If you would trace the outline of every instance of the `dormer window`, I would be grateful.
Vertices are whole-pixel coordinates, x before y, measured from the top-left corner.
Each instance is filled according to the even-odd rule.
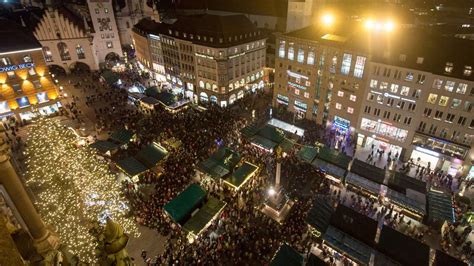
[[[187,34],[185,33],[183,33],[183,37],[186,38],[187,38]]]
[[[447,62],[445,68],[445,72],[448,73],[452,73],[453,69],[454,68],[453,63],[449,62]]]
[[[172,30],[170,29],[168,30],[169,34],[172,34]]]
[[[472,66],[465,66],[464,71],[464,76],[471,76],[472,72]]]
[[[399,59],[401,62],[405,62],[406,60],[406,55],[405,54],[401,54],[399,55]]]
[[[424,58],[422,57],[418,57],[417,60],[417,64],[423,64]]]

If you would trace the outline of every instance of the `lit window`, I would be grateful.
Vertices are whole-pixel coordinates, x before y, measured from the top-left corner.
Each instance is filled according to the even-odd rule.
[[[296,95],[300,95],[300,90],[296,89],[295,88],[295,93]]]
[[[431,104],[435,104],[438,96],[437,94],[430,93],[428,97],[427,102]]]
[[[108,8],[104,8],[104,12],[107,13],[109,12]]]
[[[417,64],[422,64],[424,60],[424,58],[422,57],[418,57],[417,60]]]
[[[404,96],[408,96],[410,89],[410,88],[406,86],[402,86],[400,94]]]
[[[335,108],[339,110],[341,110],[342,109],[342,105],[340,103],[336,103]]]
[[[294,60],[294,49],[291,45],[288,50],[288,59],[290,60]]]
[[[113,48],[113,43],[111,42],[107,42],[106,44],[107,48]]]
[[[342,91],[338,91],[337,94],[339,97],[343,97],[344,96],[344,92]]]
[[[445,105],[446,107],[449,100],[449,97],[445,96],[441,96],[439,101],[439,105],[444,107]]]
[[[29,68],[28,73],[30,76],[35,76],[36,75],[36,71],[35,71],[34,67],[30,67],[32,68]]]
[[[1,59],[0,57],[0,61],[2,65],[3,66],[7,66],[12,64],[10,58],[6,57],[2,57]]]
[[[390,89],[391,92],[393,93],[397,93],[398,91],[399,85],[395,84],[391,84]]]
[[[464,76],[471,76],[472,72],[472,66],[465,66],[464,71]]]
[[[99,9],[97,8],[95,8],[95,13],[98,14],[99,14]]]
[[[463,94],[465,94],[467,89],[467,84],[463,83],[459,83],[457,89],[456,88],[456,93]]]
[[[297,61],[300,63],[304,63],[304,50],[301,48],[299,48],[298,51]]]
[[[380,86],[380,90],[386,90],[388,87],[388,83],[386,82],[381,82]]]
[[[313,52],[312,50],[308,52],[307,60],[307,64],[312,65],[314,64],[314,55],[315,57],[314,50]]]
[[[306,82],[305,80],[305,84],[307,87],[311,85],[311,83],[308,79]]]
[[[77,44],[76,49],[76,54],[77,52],[78,59],[85,59],[85,55],[83,47],[79,44]]]
[[[33,80],[34,87],[37,89],[41,88],[42,86],[39,80]]]
[[[440,89],[441,89],[443,82],[443,80],[439,79],[435,79],[433,83],[433,88]]]
[[[454,67],[452,62],[447,62],[445,68],[445,72],[448,73],[452,73]]]
[[[373,80],[373,78],[370,82],[370,88],[375,89],[377,88],[378,81],[377,80]]]
[[[356,95],[352,95],[351,93],[350,98],[350,100],[354,102],[356,101],[357,97]]]
[[[458,108],[461,104],[462,101],[459,99],[454,98],[452,101],[450,108],[454,109]]]
[[[406,55],[404,54],[400,54],[399,56],[399,60],[403,62],[406,61]]]
[[[279,57],[281,58],[285,58],[285,41],[280,41],[279,53]]]
[[[411,72],[407,72],[405,79],[405,80],[409,81],[413,81],[414,77],[413,73]]]
[[[352,107],[348,107],[347,110],[348,113],[353,114],[354,110]]]
[[[310,96],[311,95],[307,92],[304,92],[304,96],[305,98],[309,98]]]
[[[344,54],[341,68],[341,74],[348,75],[350,70],[351,65],[352,55],[350,54]]]
[[[32,59],[30,55],[27,55],[23,57],[23,61],[26,63],[32,63]]]
[[[67,45],[63,42],[59,42],[57,45],[62,61],[70,60],[71,59],[69,51]]]
[[[328,70],[332,73],[335,73],[336,72],[337,60],[337,56],[333,56],[331,63],[330,69]]]
[[[354,77],[361,78],[362,78],[364,72],[364,68],[366,60],[366,57],[358,56],[357,55],[354,71]]]
[[[455,82],[453,81],[447,81],[445,85],[445,90],[449,92],[452,92],[454,88]]]
[[[9,71],[8,70],[7,75],[9,78],[14,78],[16,75],[14,71]]]

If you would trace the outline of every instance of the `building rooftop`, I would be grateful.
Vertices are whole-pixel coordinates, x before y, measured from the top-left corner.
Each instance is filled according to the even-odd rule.
[[[134,31],[142,35],[149,34],[162,34],[178,38],[187,40],[194,43],[212,47],[227,47],[264,38],[265,37],[248,18],[243,15],[236,15],[224,16],[204,14],[205,15],[178,16],[177,20],[172,24],[160,23],[155,22],[148,18],[143,19],[134,26]]]
[[[17,51],[37,48],[41,48],[41,44],[36,40],[34,36],[27,28],[23,27],[15,22],[4,18],[0,18],[0,40],[2,40],[0,47],[0,53],[4,53]]]
[[[325,28],[321,25],[315,25],[295,31],[284,34],[285,36],[308,40],[330,46],[335,46],[345,49],[370,55],[373,62],[387,64],[429,72],[435,74],[467,80],[474,80],[474,73],[469,76],[464,75],[464,70],[466,66],[474,67],[473,59],[474,57],[474,42],[467,40],[458,38],[443,36],[434,32],[428,31],[418,28],[397,28],[392,32],[389,33],[382,31],[375,32],[366,30],[361,23],[351,22],[353,23],[342,23],[329,28]],[[447,64],[453,64],[452,71],[448,73],[445,70]]]
[[[180,9],[196,9],[209,10],[224,11],[236,13],[252,14],[257,15],[269,16],[278,17],[287,17],[288,5],[289,0],[228,0],[224,1],[220,0],[182,0],[178,1],[177,8]]]

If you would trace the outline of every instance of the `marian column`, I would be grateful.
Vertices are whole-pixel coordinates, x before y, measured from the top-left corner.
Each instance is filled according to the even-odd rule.
[[[0,174],[0,184],[4,186],[12,201],[26,225],[34,241],[35,248],[39,254],[45,254],[49,251],[56,249],[59,245],[59,239],[50,231],[49,231],[36,210],[24,187],[10,161],[9,150],[8,144],[0,137]]]

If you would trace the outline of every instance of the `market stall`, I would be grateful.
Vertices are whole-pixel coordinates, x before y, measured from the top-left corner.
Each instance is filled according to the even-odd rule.
[[[303,263],[304,259],[303,255],[298,252],[287,244],[283,243],[279,248],[273,257],[270,263],[270,266],[300,266],[304,265]]]
[[[224,179],[224,183],[236,190],[239,190],[248,180],[256,175],[258,171],[259,167],[248,162],[245,162],[240,166],[229,176],[228,176]]]
[[[445,222],[453,223],[455,220],[453,204],[452,196],[449,194],[442,191],[431,189],[427,195],[428,203],[427,201],[428,222],[433,225],[439,228]]]
[[[330,223],[331,217],[335,210],[334,206],[325,199],[321,197],[317,197],[314,201],[312,206],[307,215],[306,222],[307,222],[311,232],[318,237],[325,233]]]

